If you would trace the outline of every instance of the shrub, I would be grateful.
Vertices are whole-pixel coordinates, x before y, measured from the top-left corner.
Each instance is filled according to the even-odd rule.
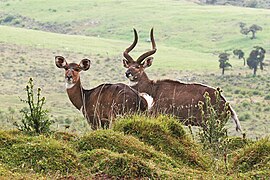
[[[2,21],[5,23],[9,23],[13,21],[13,20],[17,18],[11,15],[9,15],[5,17]]]
[[[35,103],[34,98],[34,93],[33,86],[34,88],[33,80],[34,79],[30,78],[27,87],[26,85],[27,100],[26,100],[21,99],[21,101],[26,103],[28,104],[28,108],[26,107],[24,108],[19,111],[23,114],[22,123],[23,124],[14,123],[14,124],[19,130],[24,131],[30,132],[34,132],[38,134],[48,132],[50,131],[50,126],[53,122],[54,121],[50,120],[48,115],[47,114],[48,110],[42,108],[45,103],[45,97],[41,97],[41,90],[39,87],[37,90],[37,100]]]
[[[240,115],[239,120],[242,121],[250,120],[252,115],[248,112],[247,112],[242,115]]]
[[[203,145],[205,149],[210,149],[216,157],[224,154],[225,152],[226,146],[225,141],[227,137],[227,129],[225,126],[231,116],[231,112],[229,110],[229,105],[227,102],[221,111],[220,109],[221,99],[221,93],[222,91],[218,88],[216,92],[215,93],[215,97],[216,101],[215,104],[211,104],[211,99],[207,91],[204,95],[205,101],[206,102],[199,102],[199,106],[202,116],[202,127],[199,132],[199,139],[200,141]]]
[[[256,8],[257,4],[258,4],[257,0],[249,0],[247,1],[245,6],[248,7],[252,8]]]
[[[267,95],[263,98],[266,100],[270,100],[270,95]]]

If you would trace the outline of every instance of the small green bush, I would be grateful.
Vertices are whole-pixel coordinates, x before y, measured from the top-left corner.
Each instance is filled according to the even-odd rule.
[[[15,19],[17,18],[12,15],[9,15],[5,17],[2,21],[2,22],[6,23],[10,23],[11,22]]]
[[[50,130],[50,126],[53,122],[54,121],[50,120],[48,115],[47,114],[48,110],[42,108],[45,103],[45,97],[41,97],[41,90],[42,89],[38,88],[37,93],[37,100],[35,103],[34,98],[34,93],[33,86],[34,88],[33,80],[34,79],[30,78],[27,87],[26,85],[27,100],[20,99],[22,101],[28,104],[28,108],[24,108],[20,111],[23,115],[22,122],[22,124],[14,123],[14,124],[19,130],[24,131],[37,133],[37,134],[49,132]]]
[[[255,90],[252,92],[252,95],[261,95],[261,93],[259,91]]]
[[[248,112],[245,113],[239,116],[239,120],[242,121],[246,121],[251,119],[252,115]]]
[[[266,100],[270,100],[270,95],[267,95],[263,98]]]

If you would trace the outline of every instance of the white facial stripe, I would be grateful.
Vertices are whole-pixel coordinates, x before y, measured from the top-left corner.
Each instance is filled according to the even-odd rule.
[[[72,88],[75,84],[76,83],[70,83],[66,82],[66,89],[68,89]]]

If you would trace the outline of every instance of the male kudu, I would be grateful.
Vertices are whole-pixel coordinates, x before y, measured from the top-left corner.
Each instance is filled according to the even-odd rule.
[[[124,51],[123,55],[125,58],[123,61],[124,67],[127,67],[126,76],[130,81],[136,84],[132,86],[130,86],[140,92],[146,93],[153,97],[154,101],[154,104],[151,110],[155,113],[161,113],[170,114],[175,116],[182,121],[185,125],[189,125],[202,126],[202,120],[200,111],[198,105],[200,101],[204,102],[204,95],[207,91],[211,99],[211,103],[214,104],[216,101],[216,97],[215,95],[216,89],[203,84],[195,83],[185,83],[168,79],[164,80],[158,80],[156,81],[150,80],[144,70],[152,65],[153,57],[149,57],[157,51],[156,46],[153,34],[153,29],[151,29],[150,36],[153,49],[139,56],[137,60],[134,60],[128,53],[136,46],[138,39],[137,31],[134,28],[134,40],[132,44]],[[241,130],[240,123],[235,112],[229,104],[229,110],[234,121],[236,125],[236,130]],[[219,105],[220,111],[225,107],[226,100],[221,94],[220,97],[221,100]]]

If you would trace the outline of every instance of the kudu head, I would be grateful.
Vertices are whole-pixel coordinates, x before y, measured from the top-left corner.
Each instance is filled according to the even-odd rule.
[[[127,78],[131,81],[134,82],[138,82],[143,74],[144,73],[144,69],[151,66],[152,65],[153,57],[148,57],[152,55],[157,51],[156,46],[153,34],[153,29],[152,27],[150,34],[151,41],[152,45],[152,50],[146,52],[140,56],[139,56],[137,60],[134,60],[129,54],[129,53],[136,45],[138,41],[138,35],[136,29],[132,29],[134,30],[134,40],[132,44],[124,51],[123,56],[126,58],[124,59],[123,60],[123,64],[127,69],[126,73],[125,73]]]
[[[83,70],[84,71],[88,70],[90,67],[90,63],[92,62],[88,59],[83,59],[79,64],[73,63],[67,63],[66,59],[64,57],[60,56],[56,56],[55,59],[55,63],[58,68],[64,68],[65,70],[65,77],[66,85],[67,89],[71,88],[80,80],[80,76],[79,72]]]

